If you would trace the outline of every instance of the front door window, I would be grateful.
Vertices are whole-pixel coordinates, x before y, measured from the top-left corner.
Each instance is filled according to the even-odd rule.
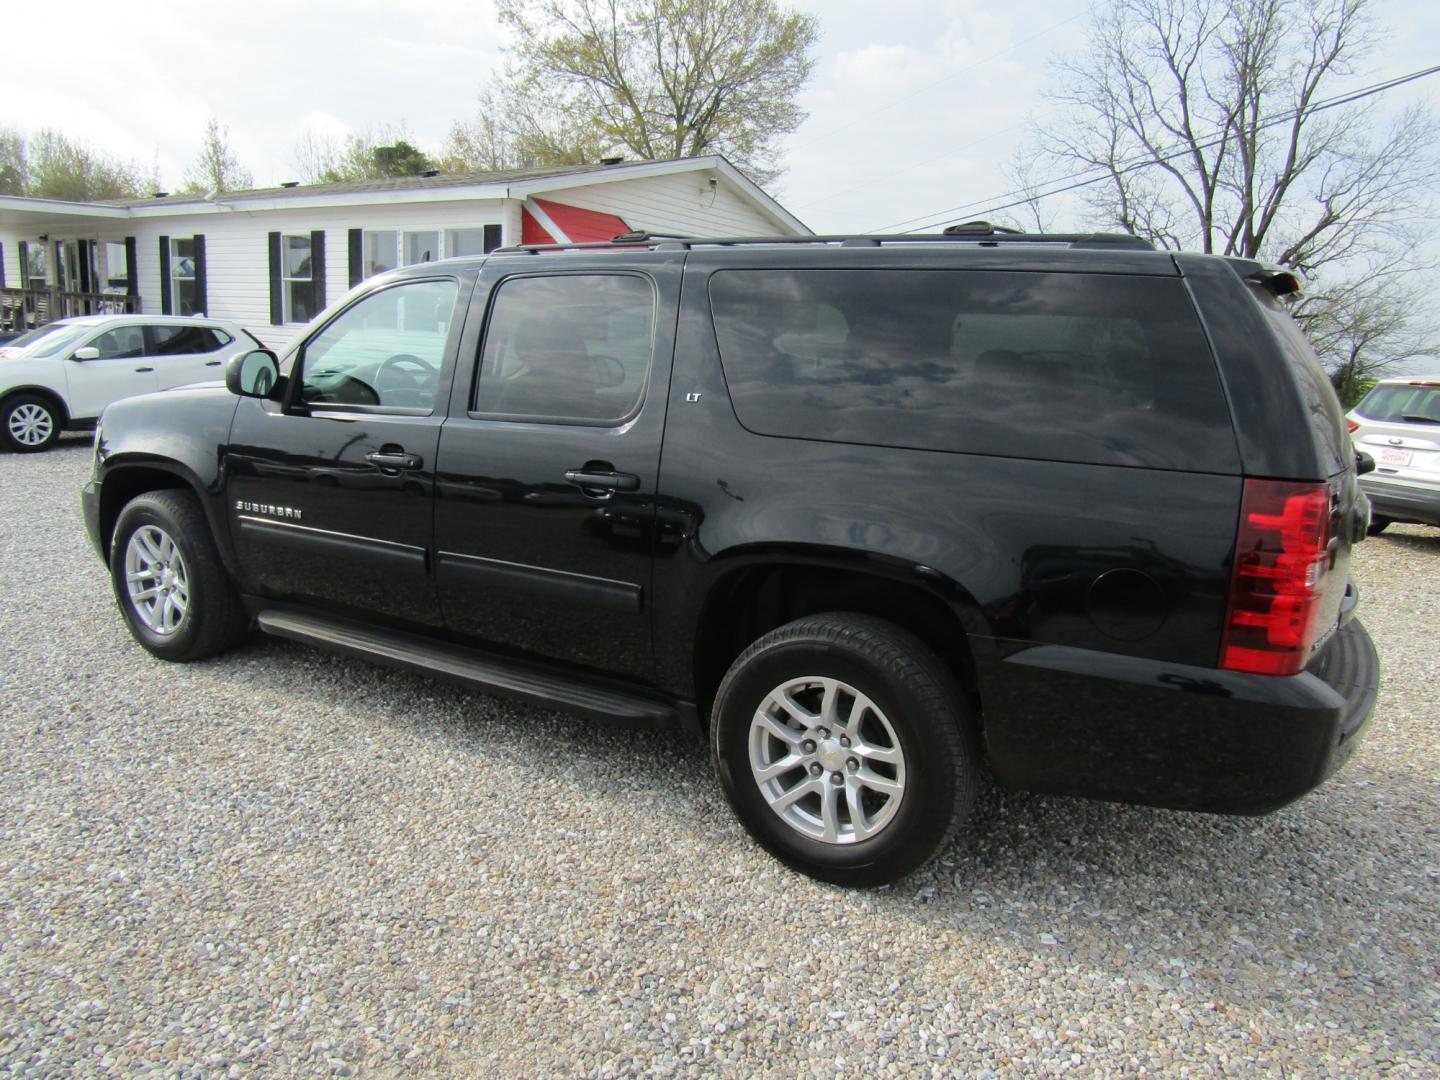
[[[349,307],[304,346],[300,402],[313,406],[356,406],[428,412],[434,408],[445,347],[459,287],[451,280],[409,282],[376,292]]]

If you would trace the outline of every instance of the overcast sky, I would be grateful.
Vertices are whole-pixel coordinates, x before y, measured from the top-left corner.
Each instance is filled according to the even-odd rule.
[[[417,146],[437,150],[454,120],[473,111],[476,88],[500,62],[504,40],[488,0],[250,0],[246,4],[34,2],[7,9],[6,60],[0,67],[0,124],[28,131],[50,126],[113,154],[150,164],[156,156],[166,187],[177,188],[212,114],[229,126],[232,145],[261,185],[297,178],[294,145],[307,129],[339,135],[381,125],[405,125]],[[1009,188],[999,169],[1020,142],[1026,119],[1041,109],[1047,56],[1078,43],[1088,5],[1080,0],[1042,0],[1005,4],[975,0],[801,0],[795,5],[819,15],[823,27],[816,74],[803,98],[810,118],[787,142],[787,174],[772,193],[817,231],[871,230],[987,198]],[[1430,0],[1393,0],[1375,8],[1392,33],[1352,84],[1357,87],[1433,64],[1440,55],[1440,5]],[[1395,93],[1386,106],[1420,97],[1440,100],[1440,75]]]

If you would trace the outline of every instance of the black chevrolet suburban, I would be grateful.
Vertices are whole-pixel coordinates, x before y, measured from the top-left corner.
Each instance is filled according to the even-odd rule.
[[[1379,669],[1349,575],[1351,544],[1365,534],[1368,512],[1341,409],[1312,351],[1284,307],[1296,279],[1251,261],[1158,251],[1132,236],[1009,234],[980,225],[940,236],[690,239],[630,233],[606,244],[526,247],[408,268],[368,281],[316,321],[283,361],[262,350],[236,358],[218,384],[123,400],[104,413],[82,502],[128,628],[153,655],[182,662],[224,651],[253,629],[610,722],[705,732],[722,789],[747,829],[778,858],[815,877],[855,885],[890,882],[927,860],[968,815],[982,767],[1003,786],[1212,812],[1267,813],[1312,790],[1349,757],[1373,708]]]

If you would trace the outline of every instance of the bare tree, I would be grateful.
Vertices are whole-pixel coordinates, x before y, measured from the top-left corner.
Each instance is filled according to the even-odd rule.
[[[223,126],[213,116],[207,123],[200,153],[186,173],[183,191],[221,193],[248,188],[253,184],[253,175],[241,165],[228,143],[228,127]]]
[[[1322,288],[1307,293],[1292,310],[1318,352],[1330,361],[1333,385],[1347,408],[1358,401],[1372,380],[1399,363],[1423,357],[1440,355],[1440,338],[1427,314],[1433,301],[1427,278],[1435,266],[1415,267],[1370,262],[1363,272],[1328,289]]]
[[[780,8],[775,0],[499,0],[500,17],[514,34],[513,63],[502,77],[495,97],[503,106],[526,105],[501,111],[511,154],[531,158],[576,156],[577,151],[608,143],[642,159],[664,159],[719,151],[762,182],[778,176],[779,139],[796,129],[806,116],[795,100],[815,66],[812,51],[819,38],[818,19]]]
[[[325,177],[334,170],[343,150],[341,142],[333,136],[317,132],[312,129],[306,131],[296,142],[293,152],[293,162],[303,183],[310,184],[325,182]]]
[[[304,183],[330,183],[342,181],[418,175],[433,167],[433,161],[411,143],[404,123],[397,126],[387,124],[350,135],[342,142],[334,137],[308,131],[296,142],[294,160]]]
[[[1265,259],[1302,271],[1321,287],[1310,306],[1314,314],[1326,296],[1334,303],[1374,265],[1405,267],[1427,228],[1429,195],[1435,170],[1435,124],[1427,108],[1413,107],[1387,122],[1373,97],[1341,91],[1379,39],[1365,0],[1111,0],[1093,15],[1087,49],[1057,62],[1052,112],[1036,131],[1042,165],[1057,173],[1080,167],[1104,179],[1083,189],[1091,212],[1114,226],[1149,238],[1162,246]],[[1365,348],[1375,353],[1388,334],[1400,333],[1417,311],[1390,303],[1389,329],[1366,336]],[[1333,350],[1326,358],[1337,364],[1344,358]],[[1343,316],[1337,305],[1330,322]]]

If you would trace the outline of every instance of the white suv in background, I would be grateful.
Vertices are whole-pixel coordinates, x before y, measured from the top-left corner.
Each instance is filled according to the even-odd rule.
[[[69,318],[44,325],[0,347],[0,441],[16,452],[36,452],[51,446],[62,431],[92,428],[106,405],[123,398],[193,383],[224,379],[224,364],[233,356],[261,345],[255,337],[232,322],[190,317],[119,315]]]
[[[1356,448],[1371,455],[1377,464],[1375,470],[1359,478],[1359,483],[1370,499],[1372,511],[1371,535],[1378,534],[1394,521],[1440,526],[1440,375],[1385,379],[1377,383],[1346,417]]]

